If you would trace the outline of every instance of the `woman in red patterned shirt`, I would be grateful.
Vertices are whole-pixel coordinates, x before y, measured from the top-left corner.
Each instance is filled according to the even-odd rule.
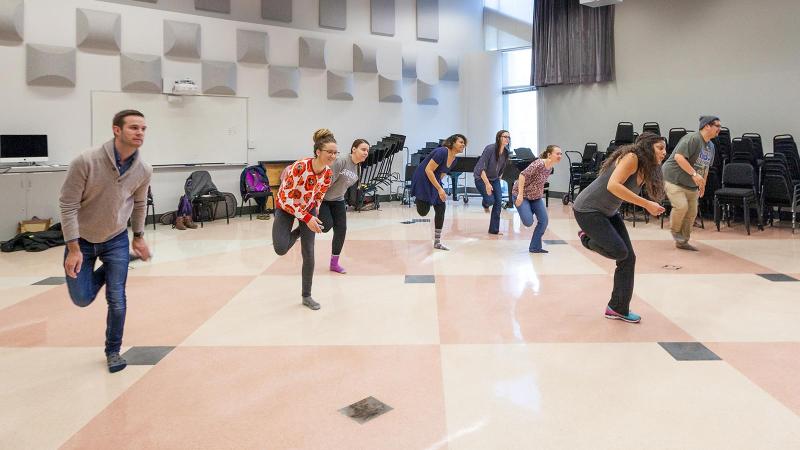
[[[544,185],[551,173],[552,169],[562,158],[562,149],[555,145],[548,145],[543,153],[525,169],[521,172],[518,179],[514,184],[512,190],[512,197],[523,225],[529,228],[533,223],[535,215],[537,223],[529,246],[529,253],[549,253],[542,248],[542,238],[548,224],[548,215],[544,197]]]
[[[302,266],[302,305],[317,311],[321,306],[311,297],[311,290],[314,267],[314,249],[315,233],[321,232],[322,222],[317,217],[317,210],[332,181],[332,173],[329,167],[336,159],[338,147],[332,132],[327,129],[319,129],[314,134],[314,158],[299,159],[284,171],[277,197],[277,206],[272,230],[273,246],[278,255],[285,255],[299,238],[301,242]],[[292,229],[295,218],[299,220],[299,227]]]

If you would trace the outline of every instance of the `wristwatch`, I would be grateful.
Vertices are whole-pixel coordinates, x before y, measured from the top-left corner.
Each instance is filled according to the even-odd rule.
[[[692,178],[694,178],[694,177],[699,175],[695,170],[691,175]]]
[[[134,238],[142,238],[144,236],[144,232],[134,232],[133,235]]]

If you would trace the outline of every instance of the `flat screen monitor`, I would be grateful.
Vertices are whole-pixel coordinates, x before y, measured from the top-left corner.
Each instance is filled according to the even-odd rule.
[[[47,135],[0,135],[0,162],[7,163],[30,162],[43,162],[48,160],[48,152]]]

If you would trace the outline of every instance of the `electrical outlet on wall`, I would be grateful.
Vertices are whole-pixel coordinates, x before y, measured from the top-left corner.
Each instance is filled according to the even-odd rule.
[[[248,149],[252,149],[251,150],[256,148],[256,141],[253,139],[248,139]]]

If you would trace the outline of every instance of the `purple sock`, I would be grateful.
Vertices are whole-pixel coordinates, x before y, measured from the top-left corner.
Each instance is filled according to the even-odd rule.
[[[339,265],[339,255],[332,255],[331,257],[330,266],[330,270],[339,273],[346,273],[346,271],[343,267]]]

